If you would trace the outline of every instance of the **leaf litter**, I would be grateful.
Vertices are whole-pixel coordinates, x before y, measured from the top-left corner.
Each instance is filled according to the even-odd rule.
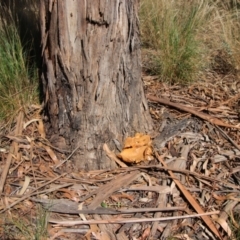
[[[177,85],[169,86],[150,77],[143,77],[150,110],[155,126],[155,131],[149,135],[139,133],[126,139],[122,152],[114,152],[104,143],[103,148],[110,159],[118,164],[119,168],[112,170],[101,170],[73,172],[65,169],[76,149],[71,153],[53,147],[46,138],[43,122],[40,113],[42,107],[34,105],[24,112],[20,111],[11,130],[1,132],[0,151],[0,190],[1,194],[0,207],[0,233],[1,239],[13,236],[17,239],[26,239],[26,229],[16,224],[21,220],[30,230],[29,239],[33,239],[40,219],[45,221],[44,227],[48,234],[42,234],[40,239],[114,239],[118,240],[131,239],[139,240],[152,239],[234,239],[233,227],[239,228],[238,220],[240,205],[239,191],[240,187],[239,111],[240,90],[231,85],[232,77],[213,82],[208,80],[184,88]],[[43,216],[40,209],[47,213]]]

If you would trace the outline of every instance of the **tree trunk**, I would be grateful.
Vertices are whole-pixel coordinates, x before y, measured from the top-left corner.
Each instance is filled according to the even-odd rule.
[[[125,138],[138,132],[149,132],[152,128],[152,124],[143,90],[141,78],[141,63],[138,18],[138,0],[93,0],[89,1],[79,0],[42,0],[40,9],[41,21],[43,65],[43,72],[42,76],[47,113],[49,117],[51,140],[54,145],[71,150],[80,147],[73,156],[77,169],[90,169],[111,168],[115,167],[115,163],[108,159],[102,148],[103,144],[107,143],[112,150],[121,145]]]

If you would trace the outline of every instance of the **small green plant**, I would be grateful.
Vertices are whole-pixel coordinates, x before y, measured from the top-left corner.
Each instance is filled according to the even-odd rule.
[[[47,220],[48,216],[48,212],[39,205],[38,208],[36,220],[35,233],[35,238],[33,239],[38,240],[47,239],[47,225],[48,221]]]
[[[36,213],[35,220],[29,218],[29,216],[19,217],[21,216],[10,217],[7,221],[7,225],[6,222],[2,228],[3,232],[0,232],[0,238],[3,239],[11,239],[42,240],[47,239],[47,218],[48,212],[45,210],[39,205],[36,209]]]
[[[37,87],[38,89],[37,76],[37,69],[32,62],[29,49],[25,48],[20,38],[20,36],[14,20],[11,18],[11,14],[7,10],[0,6],[0,10],[2,14],[0,21],[0,121],[3,120],[8,121],[14,118],[19,110],[26,107],[31,104],[38,102],[38,94]],[[32,40],[28,40],[29,42]]]

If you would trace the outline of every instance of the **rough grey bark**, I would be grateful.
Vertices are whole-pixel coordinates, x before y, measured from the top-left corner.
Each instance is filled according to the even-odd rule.
[[[124,138],[137,132],[149,132],[152,128],[152,124],[144,94],[141,78],[139,29],[137,16],[138,6],[138,0],[93,0],[89,1],[83,0],[42,0],[40,9],[42,41],[42,49],[44,68],[42,77],[46,99],[46,105],[52,131],[52,141],[64,148],[73,150],[79,145],[79,149],[73,158],[78,168],[87,169],[112,168],[116,165],[108,159],[102,149],[103,143],[107,143],[110,148],[114,149],[118,143],[122,144]]]

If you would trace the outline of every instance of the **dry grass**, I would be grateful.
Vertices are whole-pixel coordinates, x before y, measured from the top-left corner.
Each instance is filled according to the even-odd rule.
[[[189,2],[181,1],[147,0],[142,0],[140,11],[141,29],[143,48],[147,48],[148,62],[145,62],[145,69],[149,71],[153,74],[159,75],[161,80],[172,83],[179,82],[183,84],[198,80],[201,75],[207,72],[212,71],[225,74],[238,72],[240,64],[239,54],[240,48],[240,41],[239,7],[235,1],[199,1],[193,0]]]
[[[149,58],[146,62],[151,63],[145,67],[152,72],[160,76],[161,80],[171,83],[180,82],[184,84],[197,80],[203,75],[217,73],[214,84],[193,86],[187,93],[193,91],[202,98],[196,99],[193,95],[187,96],[181,89],[173,94],[173,90],[164,85],[158,90],[154,84],[154,91],[161,92],[162,96],[167,97],[171,96],[173,101],[201,107],[215,99],[219,101],[213,104],[214,108],[208,109],[212,115],[219,113],[218,117],[238,123],[235,93],[238,89],[231,78],[220,84],[221,77],[230,74],[237,76],[240,70],[240,40],[239,7],[237,1],[186,1],[146,0],[141,0],[141,28],[143,44]],[[30,45],[23,45],[26,36],[15,17],[10,24],[1,21],[0,50],[0,117],[5,120],[14,118],[19,109],[27,108],[29,104],[38,102],[37,81],[37,61],[26,49],[30,46],[40,46],[32,41],[36,38],[37,31],[30,31],[27,38]],[[24,176],[29,175],[34,179],[35,175],[40,179],[38,183],[40,186],[46,179],[46,175],[50,180],[56,175],[51,166],[51,160],[38,140],[39,136],[35,136],[39,129],[33,122],[20,137],[16,135],[15,141],[20,141],[16,146],[21,144],[20,155],[15,155],[12,164],[15,169],[8,177],[4,195],[12,202],[17,201],[11,194],[18,190],[14,180],[24,181]],[[0,229],[3,237],[22,239],[46,239],[46,225],[47,215],[45,211],[40,210],[33,204],[31,210],[27,205],[21,204],[9,210],[10,214],[0,220]],[[237,150],[219,134],[205,142],[205,137],[214,133],[204,125],[203,137],[195,142],[191,151],[196,155],[189,155],[189,162],[190,166],[195,160],[194,156],[198,156],[200,164],[203,161],[208,163],[209,159],[203,159],[208,156],[216,157],[220,150],[231,150],[233,155]],[[213,196],[215,180],[219,173],[219,169],[229,175],[229,166],[233,169],[239,166],[238,162],[233,159],[227,159],[221,163],[212,162],[207,165],[211,171],[213,165],[217,171],[211,173],[212,178],[202,183],[207,193],[206,198],[211,198],[211,205],[206,201],[206,206],[214,206],[221,211],[229,199],[218,202]],[[29,23],[29,19],[35,19],[36,15],[28,9],[35,9],[35,5],[31,5],[35,1],[18,1],[30,5],[28,8],[16,6],[16,1],[7,1],[15,16],[19,14],[26,14],[23,20]],[[148,207],[153,205],[147,203],[145,205],[140,201],[142,196],[147,196],[151,199],[152,194],[147,195],[144,191],[131,193],[140,206]],[[144,175],[149,174],[148,179],[160,179],[159,174],[160,170],[151,169]],[[178,151],[180,143],[186,145],[186,141],[180,136],[170,142]],[[1,153],[3,166],[8,155],[8,147],[10,142],[0,148],[7,151]],[[234,98],[233,106],[224,106],[225,111],[221,109],[222,99],[226,102]],[[233,234],[239,239],[239,226],[232,223]],[[238,133],[234,130],[227,132],[236,142],[239,138]],[[62,199],[69,197],[61,192],[55,191],[59,194],[48,196]],[[194,177],[187,175],[193,187],[198,182]],[[201,174],[208,171],[199,164],[196,169]],[[69,189],[73,196],[80,197],[75,189]],[[227,187],[218,185],[219,190],[229,192]],[[127,205],[132,204],[128,198],[120,200]],[[89,190],[93,185],[90,180],[95,180],[94,173],[89,180]],[[31,164],[31,172],[27,167],[29,162],[35,160],[35,165]],[[200,193],[193,192],[197,199],[202,199]],[[110,172],[109,176],[116,178],[117,173]],[[234,180],[231,173],[228,180],[231,184]],[[186,201],[179,197],[177,204]],[[84,187],[81,194],[89,194]],[[116,200],[109,198],[109,202],[114,204]],[[71,175],[67,180],[74,183]],[[96,174],[98,182],[101,171]],[[30,142],[26,142],[25,136],[28,136]],[[79,179],[80,184],[87,184],[85,179],[82,183]],[[48,169],[43,174],[42,167]],[[66,179],[61,179],[61,184],[65,183]],[[139,232],[144,232],[144,224]],[[25,121],[34,118],[27,116]],[[106,173],[102,177],[106,182]],[[19,156],[24,160],[21,164]],[[157,108],[156,114],[161,111]],[[31,187],[35,186],[32,180]],[[198,100],[204,98],[205,102]],[[95,187],[100,187],[99,182]],[[176,228],[180,225],[175,223]],[[86,178],[90,177],[88,172]],[[82,178],[80,174],[76,177]],[[143,184],[144,180],[138,184]],[[239,159],[239,155],[235,158]],[[46,192],[50,189],[46,188]]]
[[[220,6],[217,10],[218,19],[221,24],[221,31],[223,42],[224,43],[223,48],[226,52],[229,58],[229,62],[235,70],[239,71],[240,69],[240,8],[239,3],[238,5],[236,1],[232,1],[231,5],[229,0],[226,4],[224,4],[219,1]]]

